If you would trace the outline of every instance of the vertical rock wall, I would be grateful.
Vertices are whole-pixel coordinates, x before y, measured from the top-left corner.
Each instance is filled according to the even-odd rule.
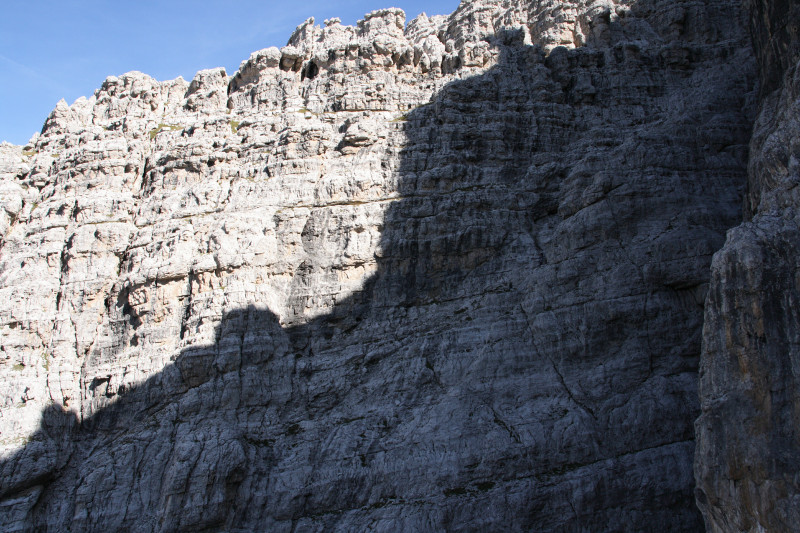
[[[798,195],[800,147],[800,49],[800,7],[795,1],[750,1],[751,26],[759,63],[762,96],[750,146],[748,191],[744,201],[748,221],[729,232],[723,249],[714,256],[709,297],[706,305],[700,387],[702,414],[697,422],[697,453],[695,465],[698,487],[698,500],[710,531],[793,531],[800,525],[800,349],[800,252],[800,199]]]
[[[1,148],[3,245],[0,254],[1,523],[7,531],[52,530],[576,530],[696,530],[702,523],[694,504],[692,465],[700,332],[711,257],[739,217],[757,74],[743,19],[734,1],[533,2],[465,0],[451,16],[406,18],[397,8],[372,12],[354,27],[308,20],[297,28],[286,47],[256,51],[231,78],[221,69],[199,72],[193,81],[158,82],[138,72],[108,79],[92,98],[57,106],[31,146]]]

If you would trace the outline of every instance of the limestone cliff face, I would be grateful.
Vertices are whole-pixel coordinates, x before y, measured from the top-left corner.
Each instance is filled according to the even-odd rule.
[[[797,188],[800,177],[800,38],[800,5],[789,0],[755,1],[750,3],[755,48],[758,52],[762,95],[750,147],[748,191],[744,201],[748,221],[729,232],[723,249],[714,256],[709,297],[706,305],[700,387],[702,414],[697,423],[697,454],[695,468],[698,486],[698,501],[711,531],[795,531],[800,523],[800,478],[797,473],[800,460],[800,346],[798,342],[800,331],[800,251],[800,199]]]
[[[743,14],[735,1],[471,1],[447,16],[406,19],[397,8],[373,12],[355,27],[306,21],[283,48],[256,51],[231,78],[222,69],[200,72],[192,81],[159,82],[137,72],[107,79],[91,99],[58,105],[29,147],[0,147],[0,342],[0,446],[0,522],[6,530],[228,530],[648,530],[695,530],[703,524],[694,502],[692,422],[699,412],[696,389],[703,311],[711,258],[740,216],[757,72]]]

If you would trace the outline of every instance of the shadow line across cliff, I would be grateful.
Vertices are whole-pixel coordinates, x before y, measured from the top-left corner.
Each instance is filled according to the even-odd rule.
[[[407,140],[398,170],[400,198],[386,212],[377,272],[359,292],[338,303],[330,314],[284,329],[270,310],[252,307],[231,311],[220,320],[214,345],[187,348],[166,368],[78,424],[74,416],[52,405],[43,413],[41,429],[19,453],[0,464],[0,521],[13,530],[226,531],[351,528],[428,530],[497,528],[550,530],[564,528],[634,529],[660,521],[668,530],[701,527],[692,492],[692,421],[697,410],[693,397],[702,311],[693,296],[704,282],[710,257],[737,218],[747,126],[733,125],[714,157],[723,162],[708,170],[703,159],[662,175],[644,161],[689,150],[702,159],[698,130],[714,119],[713,108],[739,102],[734,92],[750,81],[745,74],[731,76],[686,109],[690,131],[675,135],[670,144],[647,141],[647,132],[658,135],[669,84],[688,83],[688,64],[629,45],[555,51],[546,58],[538,47],[523,46],[520,33],[499,34],[500,62],[484,74],[450,83],[430,103],[410,112],[404,125]],[[700,260],[647,275],[647,256],[684,258],[678,246],[688,235]],[[656,17],[660,2],[642,2],[630,16]],[[606,39],[621,39],[625,30],[609,20]],[[604,72],[629,73],[628,87]],[[661,196],[677,186],[687,190],[676,198]],[[721,192],[708,187],[711,179],[727,183]]]

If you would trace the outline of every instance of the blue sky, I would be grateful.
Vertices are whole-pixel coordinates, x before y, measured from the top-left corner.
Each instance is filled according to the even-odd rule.
[[[117,75],[137,69],[163,81],[181,76],[190,81],[197,70],[223,66],[231,75],[252,51],[271,46],[283,46],[296,26],[312,15],[320,25],[325,18],[340,17],[344,24],[353,24],[367,12],[386,7],[399,7],[405,10],[409,20],[424,10],[428,15],[451,13],[458,5],[458,0],[308,0],[296,3],[259,0],[128,1],[96,0],[27,1],[3,0],[3,16],[0,20],[0,139],[22,145],[38,130],[59,99],[63,98],[70,104],[80,96],[90,96],[108,75]]]

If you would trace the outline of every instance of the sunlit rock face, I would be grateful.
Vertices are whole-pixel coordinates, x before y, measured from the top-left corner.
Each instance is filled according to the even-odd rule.
[[[714,256],[709,297],[706,305],[700,387],[702,414],[697,423],[697,454],[695,466],[699,503],[710,531],[796,531],[800,522],[800,480],[797,466],[800,462],[800,355],[800,283],[800,198],[797,187],[800,176],[800,20],[800,4],[786,0],[754,0],[747,2],[759,65],[760,105],[750,144],[748,188],[745,200],[745,222],[728,233],[724,247]]]
[[[230,78],[222,69],[199,72],[193,80],[156,81],[139,72],[108,78],[92,98],[58,106],[27,147],[1,146],[0,355],[1,522],[7,531],[343,530],[695,530],[703,524],[694,502],[693,456],[701,330],[711,255],[723,245],[726,230],[738,223],[756,95],[756,66],[737,1],[537,2],[465,0],[452,15],[406,19],[398,8],[371,12],[355,27],[310,19],[298,27],[285,47],[255,51]]]

